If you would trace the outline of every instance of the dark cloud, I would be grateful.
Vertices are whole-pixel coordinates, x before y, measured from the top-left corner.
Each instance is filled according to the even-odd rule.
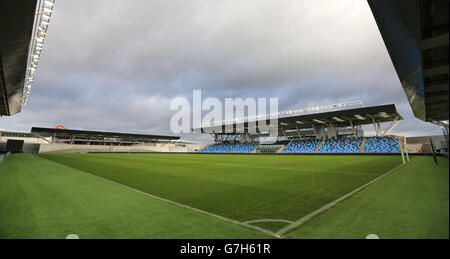
[[[38,70],[38,75],[28,104],[19,115],[0,120],[0,128],[28,130],[32,126],[52,126],[59,123],[71,128],[78,128],[168,134],[171,114],[169,103],[172,98],[182,96],[191,99],[193,89],[202,89],[204,97],[279,97],[280,110],[354,100],[361,100],[367,105],[394,103],[407,120],[402,122],[393,133],[421,135],[440,133],[439,128],[414,119],[372,15],[366,1],[354,0],[331,1],[267,0],[227,0],[219,1],[197,0],[143,0],[123,1],[99,0],[93,1],[65,0],[57,2]]]

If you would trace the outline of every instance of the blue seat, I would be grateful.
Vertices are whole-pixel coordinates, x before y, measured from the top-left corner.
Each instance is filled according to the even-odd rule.
[[[366,137],[366,142],[363,151],[365,153],[398,153],[399,151],[399,140],[394,138],[388,137],[368,137],[367,139]]]
[[[362,138],[339,138],[337,139],[328,139],[324,141],[324,142],[317,152],[318,153],[358,153],[362,142]]]
[[[313,139],[308,139],[310,140],[292,141],[291,141],[287,147],[281,152],[283,153],[313,153],[321,142],[321,140]]]
[[[254,144],[243,143],[241,144],[227,144],[221,143],[223,144],[217,144],[211,145],[207,147],[200,151],[200,152],[205,153],[249,153],[253,151],[258,145]]]

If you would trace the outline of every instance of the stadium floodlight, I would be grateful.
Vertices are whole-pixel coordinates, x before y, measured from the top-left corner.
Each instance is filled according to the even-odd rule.
[[[41,19],[44,19],[48,21],[50,20],[50,16],[44,13],[43,13],[41,17],[43,18]]]
[[[333,117],[333,119],[339,122],[343,122],[345,121],[337,117]]]
[[[32,41],[30,43],[29,58],[27,64],[27,70],[25,76],[24,88],[22,101],[22,105],[26,105],[28,101],[29,96],[33,83],[35,80],[36,71],[47,32],[48,27],[53,11],[53,7],[56,0],[46,0],[44,1],[38,1],[36,11],[32,35],[33,35]]]
[[[357,114],[358,115],[355,115],[356,118],[360,120],[364,120],[366,119],[362,116]]]
[[[337,109],[352,106],[366,107],[362,101],[350,101],[341,103],[333,104],[318,106],[314,106],[306,108],[282,111],[277,113],[262,114],[252,117],[243,118],[239,118],[227,120],[222,120],[217,124],[225,125],[229,123],[235,123],[239,121],[250,121],[255,119],[257,120],[263,118],[269,118],[269,116],[272,118],[279,118],[288,116],[299,115],[308,112],[313,112],[315,113],[321,110]],[[296,123],[302,124],[302,122],[298,122]],[[363,121],[366,118],[362,118]],[[325,123],[324,121],[319,123]]]
[[[352,101],[348,102],[345,102],[336,104],[332,104],[319,106],[308,107],[308,108],[297,109],[285,111],[278,113],[278,116],[288,114],[301,114],[307,112],[316,112],[322,110],[333,109],[351,106],[357,106],[364,107],[364,103],[361,101]]]
[[[384,118],[389,117],[389,115],[385,112],[380,112],[380,114],[379,112],[380,116]]]
[[[45,7],[46,6],[53,7],[54,3],[54,0],[53,1],[47,0],[45,1],[44,2]]]
[[[326,122],[316,119],[314,119],[312,120],[318,123],[325,124]]]

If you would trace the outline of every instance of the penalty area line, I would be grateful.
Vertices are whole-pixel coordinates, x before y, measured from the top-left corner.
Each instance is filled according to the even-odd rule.
[[[291,224],[294,222],[290,220],[280,219],[257,219],[255,220],[251,220],[243,222],[243,223],[247,224],[263,222],[281,222],[289,224]]]
[[[347,194],[333,201],[305,216],[301,218],[287,226],[279,230],[279,231],[275,233],[280,237],[285,234],[289,231],[303,224],[319,214],[326,211],[330,209],[336,205],[341,202],[376,182],[393,172],[397,169],[404,165],[402,164],[399,165],[380,176],[369,182],[361,186]]]
[[[180,203],[151,194],[145,192],[123,184],[114,181],[103,177],[92,174],[88,172],[62,164],[43,158],[46,160],[61,166],[69,168],[77,171],[87,175],[124,188],[134,191],[152,198],[172,204],[181,207],[191,210],[220,219],[225,221],[256,230],[275,237],[280,238],[278,234],[268,230],[242,222],[235,220],[222,216],[187,205]]]

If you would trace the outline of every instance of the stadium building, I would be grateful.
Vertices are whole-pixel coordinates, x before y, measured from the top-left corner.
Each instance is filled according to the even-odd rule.
[[[400,80],[416,117],[443,127],[445,136],[408,137],[392,135],[392,130],[404,119],[394,104],[353,108],[348,107],[356,103],[323,106],[278,113],[276,132],[257,130],[251,120],[202,126],[192,131],[211,135],[216,143],[203,145],[183,141],[177,136],[141,134],[70,129],[59,126],[52,128],[32,127],[30,132],[0,131],[0,238],[84,238],[153,238],[176,239],[183,238],[210,239],[351,238],[400,238],[449,239],[448,90],[448,0],[368,0]],[[54,0],[0,1],[1,23],[5,24],[0,35],[0,116],[10,116],[18,113],[27,102],[34,80],[47,29],[53,10]],[[368,137],[364,130],[372,126],[375,134]],[[266,140],[273,134],[278,137],[270,143]],[[299,246],[290,246],[293,252],[298,254]]]
[[[449,0],[368,0],[374,16],[407,98],[416,117],[424,121],[435,123],[446,128],[448,133],[449,107],[449,17],[448,13],[449,5]]]
[[[47,128],[33,127],[30,132],[0,131],[0,151],[27,153],[70,153],[93,152],[120,153],[129,153],[133,152],[137,153],[154,152],[194,152],[201,149],[204,146],[183,141],[177,136],[170,136],[111,132],[97,131],[77,130],[62,128]],[[21,142],[17,148],[13,149],[8,148],[8,142]]]
[[[209,146],[202,150],[203,153],[279,153],[283,154],[296,153],[403,153],[402,149],[405,139],[401,137],[388,135],[403,118],[396,110],[395,105],[387,105],[322,112],[303,115],[290,115],[303,110],[297,110],[281,112],[277,122],[277,140],[271,144],[265,144],[264,138],[274,134],[268,132],[261,132],[250,127],[256,127],[256,123],[245,122],[240,124],[222,125],[200,128],[193,131],[211,134],[217,143]],[[363,126],[373,125],[376,135],[372,137],[364,137]],[[343,103],[332,105],[324,106],[321,108],[342,108],[355,103]],[[381,126],[383,124],[389,123],[383,131]],[[320,107],[304,110],[320,110]],[[399,144],[402,139],[402,148]],[[268,120],[263,123],[269,124]]]
[[[30,92],[35,79],[41,53],[44,45],[48,27],[50,22],[53,10],[54,0],[36,1],[38,0],[30,0],[28,1],[0,1],[0,8],[2,14],[0,17],[0,23],[4,25],[0,34],[0,116],[11,116],[20,112],[23,105],[27,104]]]

